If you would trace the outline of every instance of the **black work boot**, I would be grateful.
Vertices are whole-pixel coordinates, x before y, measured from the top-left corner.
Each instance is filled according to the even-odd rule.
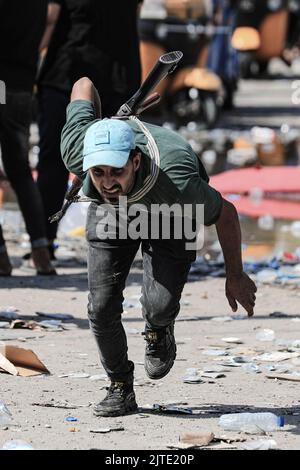
[[[146,343],[144,366],[147,374],[150,379],[160,379],[167,375],[173,366],[176,355],[176,345],[174,335],[174,321],[172,324],[165,328],[157,330],[151,330],[147,328],[144,334],[147,345]]]
[[[137,410],[137,404],[135,398],[135,394],[133,388],[133,382],[111,382],[110,388],[107,388],[108,392],[105,398],[94,407],[94,415],[98,416],[109,417],[120,416],[128,414]]]

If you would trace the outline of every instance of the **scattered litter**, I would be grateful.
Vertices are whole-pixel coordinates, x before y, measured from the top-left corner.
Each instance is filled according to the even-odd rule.
[[[0,318],[8,320],[14,320],[18,318],[18,313],[17,315],[18,309],[12,306],[8,306],[6,307],[0,307]]]
[[[222,322],[228,322],[233,320],[231,316],[220,316],[216,317],[212,317],[211,320],[211,321]]]
[[[223,378],[226,377],[224,373],[216,372],[218,373],[208,372],[203,372],[205,371],[201,372],[201,377],[215,379],[219,378]]]
[[[199,373],[198,369],[194,368],[189,368],[186,370],[186,374],[183,378],[183,382],[186,383],[203,383],[203,381],[200,376]]]
[[[262,440],[251,441],[244,443],[240,444],[239,448],[243,450],[267,450],[274,449],[278,446],[277,445],[276,441],[272,439],[260,439]]]
[[[10,325],[10,329],[19,329],[17,328],[24,329],[29,329],[33,330],[37,329],[41,330],[42,328],[37,322],[33,321],[29,321],[17,319],[13,321],[12,322]]]
[[[226,338],[222,338],[221,340],[227,343],[241,344],[244,342],[239,339],[240,338],[234,337],[224,337]]]
[[[214,440],[215,442],[222,441],[228,443],[238,442],[242,442],[246,441],[246,438],[240,435],[241,434],[233,435],[232,434],[229,436],[225,434],[220,434],[222,435],[215,435]]]
[[[209,373],[230,372],[229,371],[229,369],[223,366],[214,365],[212,366],[207,366],[203,368],[202,367],[202,372]]]
[[[269,329],[261,329],[256,335],[256,339],[260,341],[266,341],[266,342],[270,341],[274,341],[275,337],[275,333],[273,330]]]
[[[300,382],[300,373],[295,372],[291,374],[266,374],[266,377],[271,379],[284,380],[298,382]]]
[[[57,401],[57,402],[53,400],[53,401],[46,402],[42,403],[33,403],[30,405],[34,406],[49,407],[65,409],[75,409],[83,407],[88,407],[91,405],[89,404],[82,405],[80,404],[73,404],[66,401]]]
[[[220,349],[209,349],[211,350],[206,350],[202,351],[202,354],[210,356],[226,356],[228,355],[228,351]]]
[[[229,431],[236,431],[245,432],[251,434],[264,434],[267,432],[277,431],[284,426],[284,416],[277,416],[276,414],[269,412],[243,412],[241,413],[229,413],[221,415],[219,419],[218,425],[223,429]]]
[[[231,356],[227,358],[226,358],[222,364],[220,364],[224,366],[237,367],[241,367],[242,364],[246,363],[250,363],[252,362],[252,358],[245,356]]]
[[[207,446],[214,438],[214,434],[212,433],[199,433],[191,434],[193,433],[189,433],[185,434],[179,438],[180,442],[187,444],[191,444],[195,445],[199,447],[203,446]]]
[[[45,320],[38,323],[40,326],[46,329],[54,331],[63,331],[62,322],[61,320]]]
[[[93,375],[89,377],[89,380],[96,381],[101,381],[105,380],[104,381],[108,380],[108,376],[105,374],[99,374],[97,375]]]
[[[73,428],[69,428],[68,431],[71,432],[80,432],[80,430],[74,427]]]
[[[65,421],[70,422],[77,422],[78,420],[77,418],[72,416],[68,416],[65,420]]]
[[[67,377],[72,378],[90,378],[90,374],[84,373],[67,373],[69,374],[64,374],[57,376],[60,378],[65,378]]]
[[[106,428],[90,429],[90,432],[93,433],[107,433],[117,431],[124,431],[125,429],[126,428],[119,426],[121,427]]]
[[[30,444],[22,440],[12,440],[4,443],[2,450],[34,450],[34,447]]]
[[[261,371],[259,367],[254,363],[244,363],[246,364],[242,364],[242,368],[248,373],[261,373]]]
[[[168,405],[166,406],[161,404],[157,404],[149,405],[147,403],[147,405],[143,405],[142,408],[139,408],[139,412],[143,413],[148,412],[162,413],[171,414],[193,414],[193,410],[189,408],[181,408],[174,406]]]
[[[74,316],[69,314],[52,313],[48,313],[36,312],[36,316],[37,315],[41,317],[44,317],[51,318],[59,320],[69,320],[74,319]]]
[[[286,352],[281,352],[277,352],[265,353],[261,355],[255,356],[254,359],[258,361],[269,362],[278,362],[286,360],[300,356],[300,353],[296,352],[290,352],[292,353]]]
[[[198,446],[194,444],[190,444],[179,442],[175,444],[166,444],[166,447],[170,449],[180,449],[184,450],[188,449],[192,449]]]
[[[2,370],[14,376],[18,375],[26,377],[39,375],[42,374],[48,374],[50,373],[43,363],[39,359],[35,353],[31,350],[20,348],[16,346],[0,346],[0,372],[2,368]]]
[[[272,283],[277,279],[278,273],[275,269],[263,269],[256,274],[256,279],[258,282],[265,283],[267,284]]]

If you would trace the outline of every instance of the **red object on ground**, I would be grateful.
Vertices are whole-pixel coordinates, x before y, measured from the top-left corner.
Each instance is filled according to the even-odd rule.
[[[300,202],[296,202],[284,200],[272,199],[272,193],[291,193],[300,194],[300,167],[290,166],[283,166],[279,167],[268,167],[239,169],[233,170],[210,177],[210,185],[222,193],[224,198],[231,200],[240,214],[254,217],[258,217],[266,214],[271,215],[275,218],[279,218],[293,220],[300,220]],[[250,199],[249,194],[255,188],[260,188],[263,192],[268,193],[266,198],[258,204],[254,202]],[[231,194],[238,194],[242,197],[235,199],[227,197]]]
[[[277,167],[263,167],[257,168],[253,167],[249,168],[232,170],[210,177],[210,185],[215,188],[223,194],[247,194],[254,188],[260,188],[265,192],[295,192],[300,193],[300,167],[296,166],[281,166]]]

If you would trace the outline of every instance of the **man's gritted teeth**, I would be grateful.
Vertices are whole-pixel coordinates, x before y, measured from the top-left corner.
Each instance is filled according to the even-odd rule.
[[[116,188],[110,189],[103,188],[103,192],[106,197],[109,197],[114,198],[119,195],[120,191],[121,191],[119,187],[114,187]]]

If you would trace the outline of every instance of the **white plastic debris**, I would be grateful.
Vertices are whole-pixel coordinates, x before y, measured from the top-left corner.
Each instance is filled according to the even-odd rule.
[[[263,329],[259,331],[258,331],[256,335],[256,339],[260,341],[264,341],[268,342],[270,341],[274,341],[275,337],[275,333],[273,330],[269,329]]]
[[[245,450],[267,450],[274,449],[278,446],[277,445],[276,441],[272,439],[261,439],[259,440],[251,441],[243,443],[240,444],[239,448]]]

